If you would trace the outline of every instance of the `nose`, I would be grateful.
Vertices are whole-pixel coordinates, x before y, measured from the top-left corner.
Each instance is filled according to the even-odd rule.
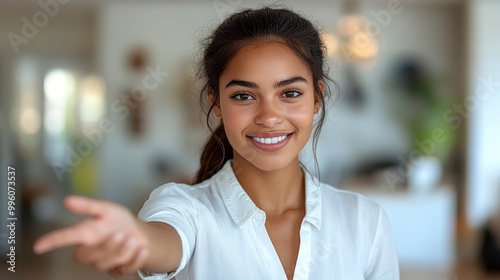
[[[280,105],[277,101],[273,100],[261,100],[258,109],[258,113],[255,119],[256,123],[266,127],[271,128],[281,123],[284,119],[282,109]]]

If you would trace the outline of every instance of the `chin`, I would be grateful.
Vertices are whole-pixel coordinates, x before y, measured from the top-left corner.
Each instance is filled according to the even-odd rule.
[[[294,159],[290,158],[284,158],[283,156],[277,157],[261,155],[259,158],[255,158],[252,160],[245,159],[248,163],[252,165],[256,168],[262,171],[267,172],[273,172],[278,171],[284,169],[294,162]]]

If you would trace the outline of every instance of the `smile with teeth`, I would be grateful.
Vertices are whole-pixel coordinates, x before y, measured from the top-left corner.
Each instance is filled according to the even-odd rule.
[[[252,137],[251,138],[257,142],[264,144],[275,144],[281,142],[287,138],[288,136],[289,135],[284,135],[282,136],[274,137],[270,138],[266,138]]]

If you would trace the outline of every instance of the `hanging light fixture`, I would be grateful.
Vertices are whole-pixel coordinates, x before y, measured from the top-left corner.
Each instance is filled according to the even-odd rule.
[[[377,56],[379,49],[377,40],[375,38],[375,34],[370,30],[368,20],[359,14],[359,1],[345,0],[343,6],[343,14],[338,21],[335,32],[333,33],[323,33],[323,40],[327,48],[328,55],[333,56],[341,56],[349,60],[356,61],[363,61],[372,59]]]

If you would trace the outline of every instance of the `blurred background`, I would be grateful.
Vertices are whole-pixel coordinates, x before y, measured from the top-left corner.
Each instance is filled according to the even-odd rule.
[[[140,1],[55,0],[0,0],[0,107],[1,221],[8,225],[7,166],[15,167],[16,273],[8,272],[10,248],[8,241],[12,233],[7,226],[0,226],[1,279],[115,279],[73,263],[70,248],[35,257],[31,249],[35,238],[52,229],[78,222],[81,218],[68,214],[61,203],[65,195],[77,194],[119,202],[136,213],[155,187],[170,181],[189,183],[197,169],[199,154],[208,134],[198,103],[200,84],[195,75],[195,65],[200,53],[200,42],[225,16],[241,9],[272,3],[247,0]],[[340,188],[357,191],[379,202],[389,216],[400,259],[402,279],[500,279],[500,128],[500,40],[497,35],[500,24],[500,0],[364,0],[330,0],[298,1],[277,2],[308,17],[319,26],[328,49],[329,76],[337,83],[324,129],[317,150],[319,170],[315,169],[310,143],[300,158],[310,170],[319,172],[322,181]]]

